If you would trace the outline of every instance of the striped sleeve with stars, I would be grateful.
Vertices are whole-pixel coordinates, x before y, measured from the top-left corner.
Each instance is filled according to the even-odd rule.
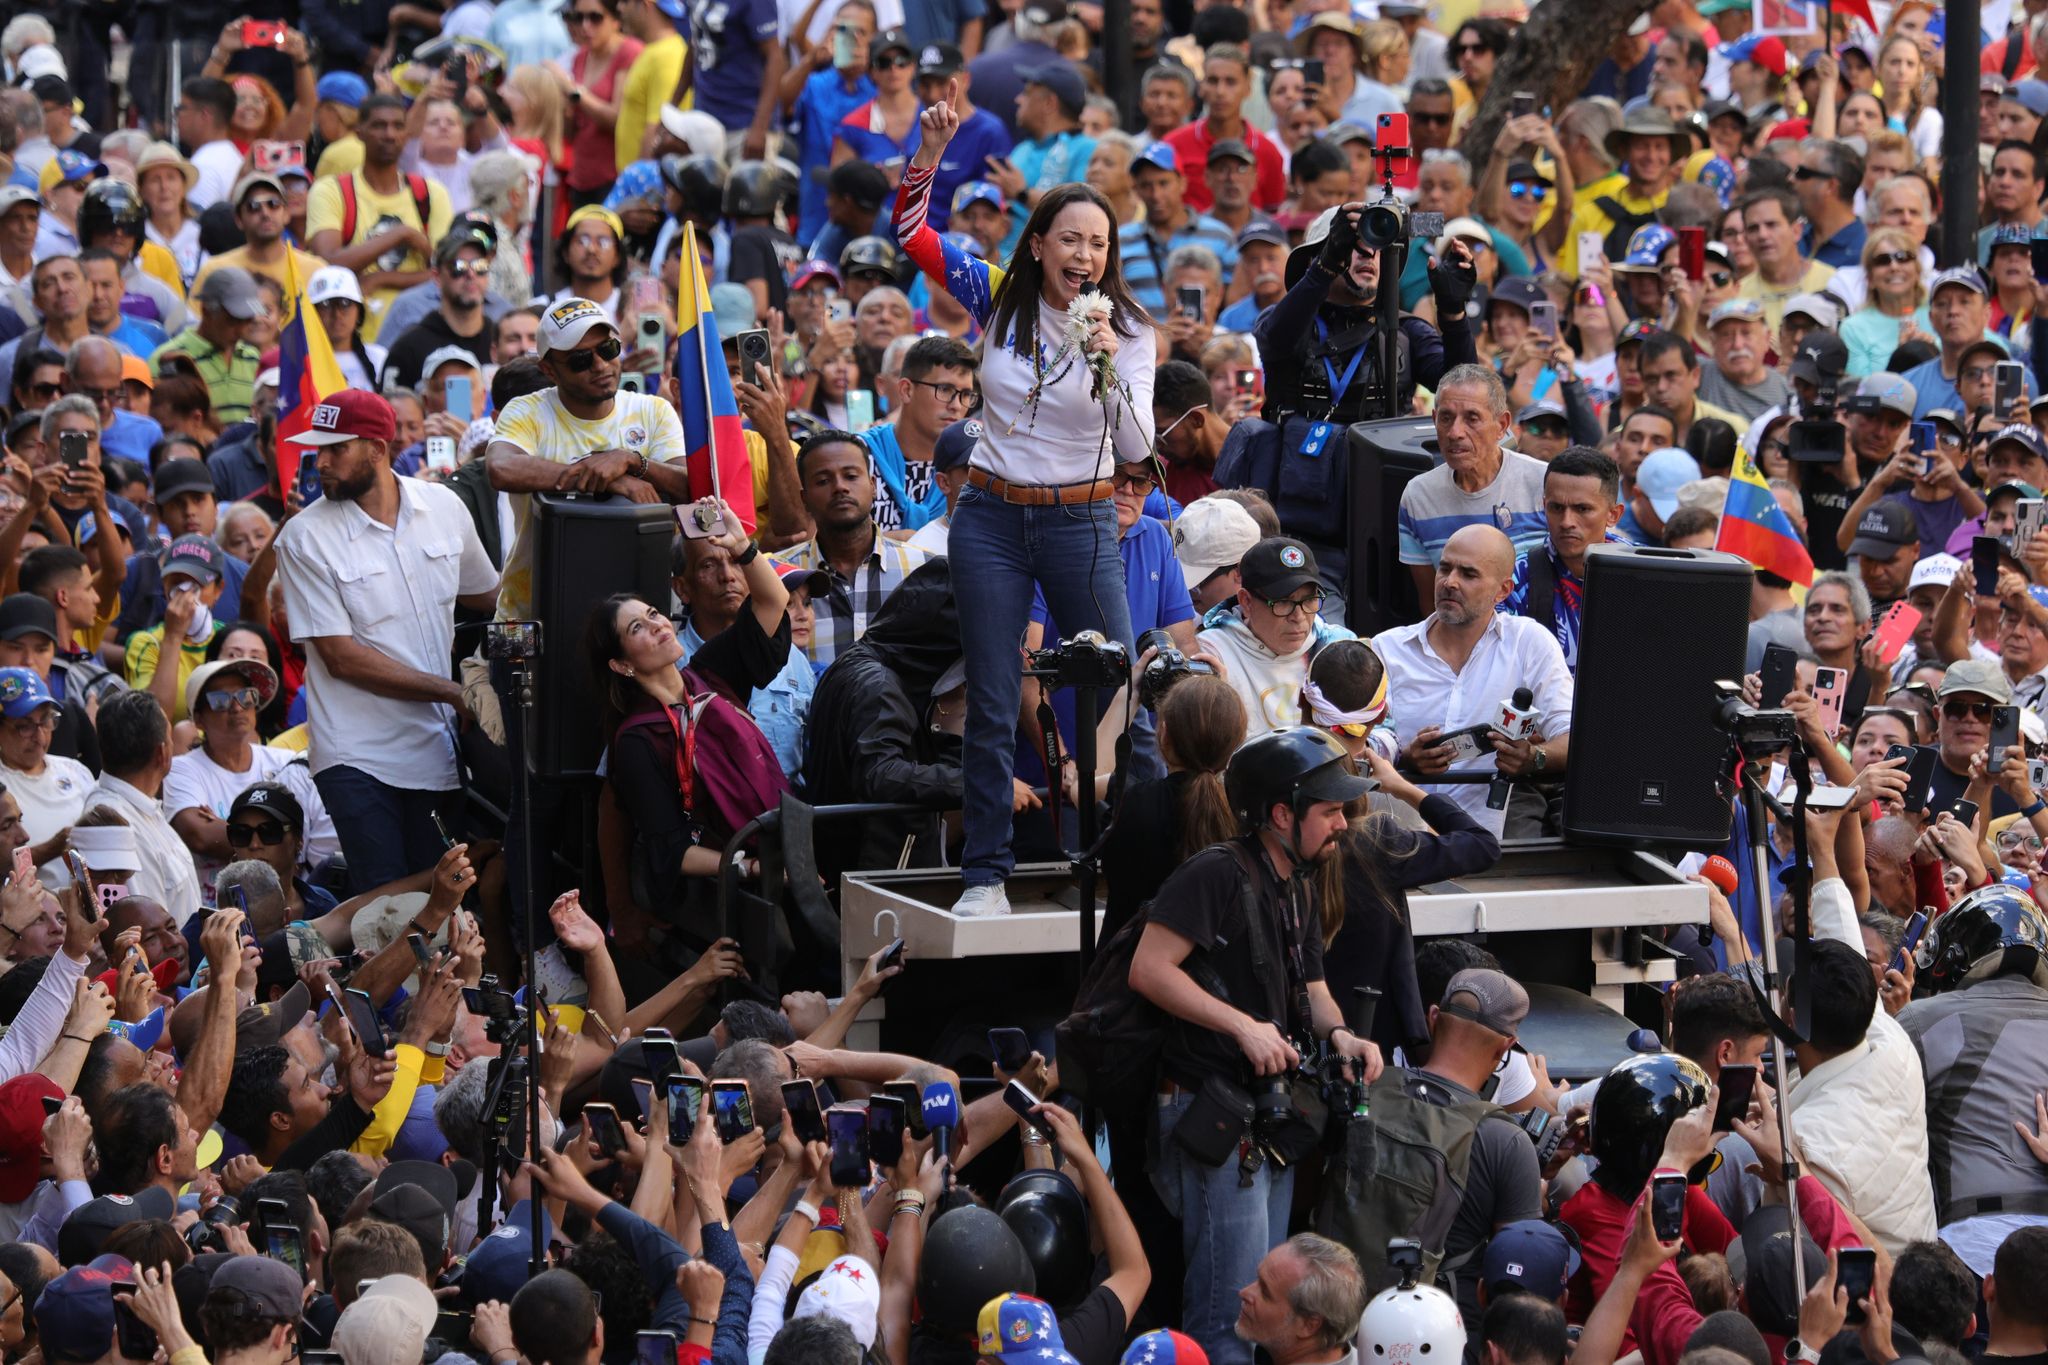
[[[926,276],[949,293],[982,325],[987,325],[993,309],[993,294],[1003,277],[1001,268],[975,258],[943,239],[927,222],[928,202],[937,167],[912,167],[907,168],[897,196],[894,225],[898,242]]]

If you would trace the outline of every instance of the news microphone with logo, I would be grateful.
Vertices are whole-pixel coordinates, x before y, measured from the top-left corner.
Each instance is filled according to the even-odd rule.
[[[1503,701],[1492,722],[1493,729],[1510,740],[1524,740],[1534,735],[1540,715],[1533,705],[1533,694],[1530,688],[1516,688],[1510,700]],[[1495,810],[1504,810],[1513,779],[1498,774],[1489,785],[1487,808]]]
[[[938,1082],[927,1086],[923,1091],[920,1109],[923,1122],[933,1135],[933,1153],[940,1162],[948,1161],[953,1130],[959,1125],[960,1107],[956,1092],[950,1083]]]

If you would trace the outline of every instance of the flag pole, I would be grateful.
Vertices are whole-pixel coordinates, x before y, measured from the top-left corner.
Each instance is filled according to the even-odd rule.
[[[699,355],[699,376],[702,387],[702,410],[705,415],[711,496],[719,500],[722,508],[722,496],[708,354],[706,349],[704,319],[708,302],[703,284],[701,258],[697,251],[694,223],[685,223],[686,263],[691,273],[691,307],[696,316],[693,334]],[[722,351],[718,363],[724,364]]]

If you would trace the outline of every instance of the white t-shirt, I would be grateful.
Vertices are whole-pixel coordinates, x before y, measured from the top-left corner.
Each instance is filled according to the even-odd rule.
[[[298,755],[293,752],[261,744],[252,746],[249,770],[237,773],[220,765],[202,748],[175,755],[164,783],[162,802],[167,817],[173,820],[187,809],[202,808],[225,820],[235,798],[249,787],[261,782],[280,781],[284,770]],[[211,902],[214,879],[224,861],[195,852],[193,858],[207,898]]]
[[[39,844],[77,821],[96,782],[89,769],[75,759],[46,754],[42,771],[33,776],[0,762],[0,782],[15,799],[22,813],[22,826],[32,844]],[[43,865],[39,876],[49,886],[68,884],[69,877],[60,858]]]
[[[202,145],[191,154],[190,159],[199,172],[198,181],[187,199],[196,212],[202,212],[214,204],[228,199],[244,162],[244,156],[230,140],[222,139]]]

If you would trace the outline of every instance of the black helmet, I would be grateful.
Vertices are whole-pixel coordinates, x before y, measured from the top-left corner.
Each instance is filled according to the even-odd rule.
[[[2030,896],[2012,886],[1998,882],[1968,894],[1930,925],[1916,955],[1916,984],[1933,994],[1960,988],[1979,966],[1995,955],[2000,959],[1974,975],[1980,978],[1995,975],[2032,976],[2041,963],[2044,946],[2048,946],[2048,919]]]
[[[1018,1238],[1034,1270],[1037,1296],[1058,1308],[1077,1305],[1090,1288],[1093,1268],[1086,1201],[1067,1174],[1047,1168],[1022,1171],[1005,1186],[996,1205],[1000,1218]]]
[[[659,164],[664,183],[681,198],[683,215],[715,220],[723,214],[726,174],[723,164],[714,156],[672,153],[663,155]]]
[[[85,247],[92,247],[103,233],[117,229],[124,231],[140,240],[144,232],[145,208],[136,190],[124,182],[107,177],[92,182],[86,189],[84,199],[77,212],[76,227],[79,243]]]
[[[773,215],[783,193],[783,176],[773,165],[764,161],[750,160],[740,162],[733,167],[724,184],[723,211],[727,217],[768,217]]]
[[[917,1296],[926,1323],[943,1336],[955,1339],[974,1337],[981,1308],[991,1300],[1007,1293],[1035,1293],[1035,1272],[1022,1244],[1000,1217],[980,1206],[964,1205],[945,1212],[930,1224],[918,1276]]]
[[[1267,732],[1247,742],[1231,757],[1224,776],[1226,797],[1242,828],[1253,831],[1267,824],[1273,804],[1287,804],[1292,810],[1313,801],[1348,801],[1372,788],[1371,780],[1352,773],[1344,747],[1327,731],[1311,726],[1289,726]]]
[[[1704,1070],[1692,1060],[1670,1052],[1632,1057],[1616,1066],[1602,1080],[1591,1109],[1588,1135],[1591,1151],[1600,1161],[1595,1175],[1605,1189],[1621,1198],[1633,1198],[1656,1168],[1670,1125],[1706,1101],[1710,1082]]]
[[[855,272],[865,270],[885,272],[894,279],[900,279],[902,255],[895,244],[879,236],[870,235],[852,239],[841,252],[837,265],[842,279],[849,279]]]

